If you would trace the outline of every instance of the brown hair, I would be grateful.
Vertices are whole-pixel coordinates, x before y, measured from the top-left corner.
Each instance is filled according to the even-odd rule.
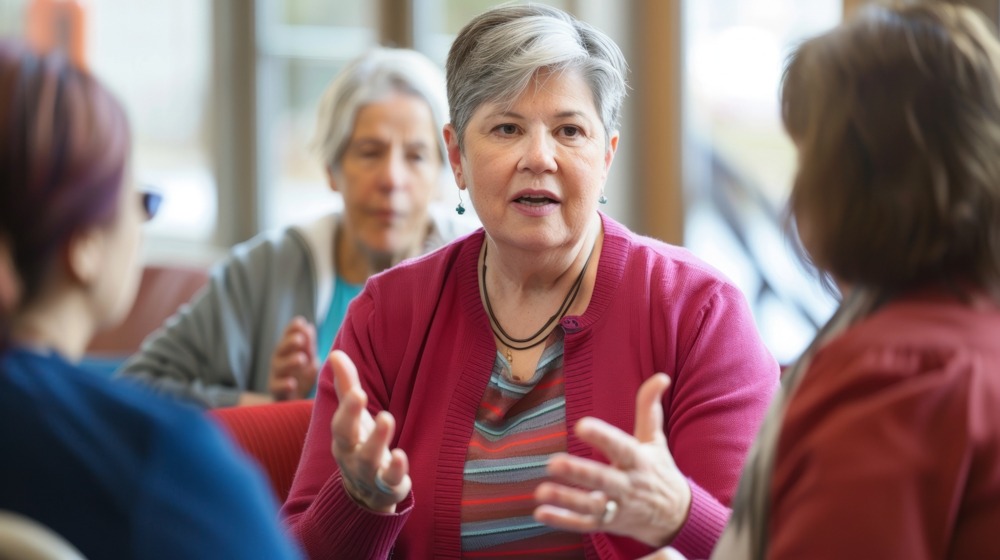
[[[29,50],[22,42],[0,39],[0,244],[0,296],[0,350],[4,346],[10,315],[34,298],[62,248],[74,232],[110,222],[116,216],[130,145],[130,135],[124,111],[118,101],[89,74],[72,66],[66,58],[58,54],[40,55]]]
[[[874,6],[861,11],[856,19],[801,45],[790,59],[782,83],[781,104],[784,125],[799,147],[799,166],[789,203],[804,244],[815,264],[847,284],[893,293],[928,282],[972,283],[996,294],[1000,291],[1000,45],[986,20],[971,8],[941,3],[922,3],[905,6]]]

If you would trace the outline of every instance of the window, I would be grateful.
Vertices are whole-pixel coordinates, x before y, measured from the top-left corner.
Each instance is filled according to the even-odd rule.
[[[319,99],[329,83],[346,62],[377,44],[375,3],[347,0],[258,0],[257,35],[257,108],[261,218],[260,228],[268,228],[298,222],[326,213],[342,204],[338,194],[330,192],[322,166],[311,147]]]
[[[84,51],[88,67],[122,102],[129,116],[134,139],[133,168],[139,181],[153,184],[164,192],[165,200],[157,219],[148,226],[152,241],[207,243],[214,233],[216,213],[216,189],[207,139],[212,132],[206,114],[209,109],[209,81],[211,58],[210,29],[210,6],[202,0],[145,0],[140,3],[129,0],[88,0],[77,5],[83,6]],[[0,33],[6,36],[26,36],[29,6],[44,4],[53,0],[0,0]]]
[[[686,245],[732,278],[748,297],[763,338],[779,361],[786,363],[797,357],[832,311],[836,301],[798,261],[781,229],[782,213],[794,171],[794,149],[781,128],[778,106],[778,91],[785,58],[798,41],[836,25],[841,20],[841,0],[816,0],[807,4],[790,0],[688,0],[684,5],[684,52],[685,178],[687,202]]]
[[[477,15],[500,3],[495,0],[415,0],[415,27],[417,31],[415,38],[415,47],[443,66],[452,42],[462,27]],[[564,10],[571,10],[570,0],[551,0],[539,3],[552,5]]]
[[[0,0],[0,37],[4,37],[21,36],[23,33],[27,0]]]
[[[88,42],[90,63],[93,70],[122,100],[130,116],[134,137],[134,169],[139,181],[153,184],[165,193],[162,210],[148,228],[149,236],[165,239],[207,242],[213,236],[216,222],[216,187],[209,148],[210,122],[208,118],[211,55],[209,6],[201,0],[145,0],[140,3],[129,0],[89,0]]]

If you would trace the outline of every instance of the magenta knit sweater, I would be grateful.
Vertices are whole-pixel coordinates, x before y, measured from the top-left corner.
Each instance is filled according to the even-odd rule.
[[[363,293],[353,302],[333,347],[343,349],[357,365],[372,414],[385,408],[397,419],[396,445],[408,453],[414,490],[393,515],[374,513],[359,506],[345,493],[331,450],[330,422],[337,403],[329,367],[323,367],[314,413],[299,468],[282,515],[312,558],[393,558],[460,558],[460,507],[464,463],[475,415],[490,376],[496,350],[488,319],[480,301],[476,264],[485,233],[480,230],[424,257],[400,265],[370,279]],[[586,415],[597,417],[632,433],[635,395],[641,383],[655,372],[667,372],[673,383],[664,398],[665,433],[678,467],[689,477],[693,495],[689,518],[671,545],[690,558],[707,557],[725,525],[742,464],[778,382],[778,366],[761,342],[742,294],[715,271],[683,249],[637,236],[602,214],[605,235],[592,298],[584,315],[564,317],[567,427]],[[588,558],[636,558],[650,550],[630,538],[593,533],[584,540]],[[569,432],[568,451],[575,455],[605,460]]]

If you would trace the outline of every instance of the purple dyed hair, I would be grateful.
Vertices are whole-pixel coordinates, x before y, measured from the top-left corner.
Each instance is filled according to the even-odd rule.
[[[72,233],[111,222],[116,215],[131,139],[126,116],[120,103],[91,75],[74,67],[60,54],[39,55],[16,40],[0,40],[0,238],[6,238],[10,256],[7,265],[13,268],[2,275],[14,279],[21,287],[19,301],[0,307],[0,348],[6,340],[10,313],[33,300]]]

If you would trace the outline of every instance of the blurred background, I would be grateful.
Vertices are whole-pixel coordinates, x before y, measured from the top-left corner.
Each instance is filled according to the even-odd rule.
[[[417,48],[443,65],[450,43],[465,21],[496,3],[486,0],[0,0],[0,35],[26,37],[64,46],[124,100],[136,136],[135,169],[140,181],[155,185],[167,195],[159,217],[149,225],[145,258],[148,263],[208,266],[231,246],[260,231],[311,218],[341,203],[328,189],[310,146],[319,95],[345,62],[378,44]],[[623,48],[632,71],[620,146],[606,191],[611,201],[605,211],[635,231],[687,247],[728,275],[745,292],[765,340],[779,361],[787,363],[798,354],[835,307],[835,299],[797,259],[783,228],[783,209],[793,174],[794,152],[779,123],[777,91],[785,58],[798,41],[836,25],[860,0],[563,0],[549,2],[604,30]],[[996,21],[998,1],[972,1]],[[448,210],[458,201],[456,192],[446,188],[440,205]]]

